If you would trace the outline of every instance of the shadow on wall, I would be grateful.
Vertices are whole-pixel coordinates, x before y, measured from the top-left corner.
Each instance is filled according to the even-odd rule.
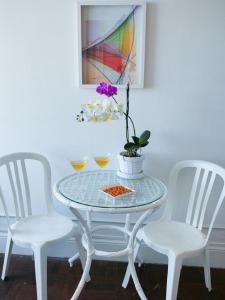
[[[146,35],[145,56],[145,74],[144,87],[146,88],[150,88],[154,86],[155,62],[157,60],[155,59],[156,55],[156,48],[157,30],[156,26],[157,22],[157,4],[155,3],[147,3],[147,7],[146,26]]]
[[[173,165],[173,156],[172,154],[169,160],[169,156],[162,153],[161,156],[159,153],[155,152],[150,152],[145,154],[144,173],[150,176],[152,176],[158,178],[164,182],[167,185],[169,173]]]

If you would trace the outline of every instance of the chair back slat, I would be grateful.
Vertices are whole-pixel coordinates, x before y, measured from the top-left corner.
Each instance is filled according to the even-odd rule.
[[[201,171],[201,168],[197,168],[195,174],[191,191],[189,201],[188,208],[187,212],[186,223],[191,224],[192,220],[192,214],[195,202],[195,198],[198,185],[200,175]]]
[[[196,204],[195,209],[193,212],[193,220],[192,224],[195,228],[196,227],[198,226],[198,222],[200,214],[200,212],[203,200],[203,196],[206,188],[206,184],[209,172],[208,170],[204,170],[203,173],[202,181],[200,183],[200,187]]]
[[[13,178],[12,173],[10,166],[10,162],[6,163],[6,167],[9,179],[10,184],[13,197],[15,209],[16,219],[19,220],[20,216],[19,208],[18,199],[15,186]]]
[[[25,216],[25,211],[24,207],[22,191],[18,168],[17,161],[13,161],[14,168],[16,181],[17,186],[18,196],[20,211],[20,215],[23,219]]]
[[[211,176],[206,192],[202,206],[201,212],[200,215],[199,222],[198,226],[199,230],[202,230],[203,223],[206,211],[206,209],[210,196],[210,195],[212,191],[213,185],[215,181],[216,175],[217,174],[213,172],[211,175]]]
[[[171,172],[169,181],[168,206],[170,210],[165,210],[165,214],[170,211],[170,219],[172,218],[173,212],[175,209],[175,197],[177,189],[180,174],[183,169],[190,169],[194,170],[194,177],[190,191],[190,195],[188,200],[186,217],[185,222],[190,225],[202,231],[208,205],[212,209],[212,208],[209,204],[210,199],[213,199],[213,203],[214,207],[210,214],[207,214],[207,222],[209,225],[207,229],[206,237],[206,243],[207,243],[212,229],[220,208],[224,200],[225,196],[225,169],[215,164],[209,162],[193,160],[194,161],[184,161],[177,163]],[[217,176],[222,182],[222,187],[217,180]],[[208,221],[208,218],[211,213],[211,217]]]
[[[28,215],[32,215],[32,210],[31,201],[30,190],[28,181],[28,177],[26,168],[25,161],[23,158],[21,161],[22,172],[24,181],[25,192],[26,196],[27,209],[27,213]]]
[[[39,162],[43,168],[43,188],[46,206],[48,212],[53,211],[54,209],[52,201],[51,180],[51,171],[49,163],[47,159],[43,156],[39,154],[31,153],[15,153],[0,158],[0,172],[2,167],[6,166],[6,173],[9,179],[9,185],[11,189],[13,204],[14,211],[12,216],[15,216],[17,221],[22,218],[24,218],[32,214],[31,196],[26,162],[31,160]],[[0,196],[4,211],[7,218],[9,218],[9,207],[7,208],[9,204],[8,198],[6,199],[4,191],[0,190]],[[8,225],[10,220],[7,219]]]

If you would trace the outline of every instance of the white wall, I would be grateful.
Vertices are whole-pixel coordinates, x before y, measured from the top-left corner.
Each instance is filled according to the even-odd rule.
[[[41,0],[37,1],[25,0],[0,0],[0,132],[1,140],[0,155],[17,151],[33,151],[45,154],[51,162],[54,182],[71,172],[67,159],[74,158],[78,155],[110,152],[114,154],[119,152],[124,142],[124,120],[113,123],[104,124],[78,124],[74,118],[80,107],[81,103],[96,97],[94,90],[80,89],[76,86],[77,72],[76,49],[76,16],[74,10],[74,0]],[[146,172],[158,177],[166,182],[170,168],[177,160],[194,158],[212,161],[225,167],[225,160],[224,156],[225,142],[223,131],[225,123],[225,29],[225,0],[159,0],[148,3],[147,16],[147,25],[145,89],[131,90],[131,109],[138,131],[148,129],[152,131],[151,145],[146,149],[147,160]],[[225,251],[225,223],[224,218],[225,206],[216,224],[216,228],[222,228],[217,234],[216,245]],[[67,213],[63,206],[56,204],[62,212]],[[126,95],[121,90],[121,100]],[[110,166],[115,168],[115,160]],[[94,169],[94,162],[89,166]]]

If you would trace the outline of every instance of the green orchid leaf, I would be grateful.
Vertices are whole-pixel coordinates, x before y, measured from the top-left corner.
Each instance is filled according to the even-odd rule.
[[[132,138],[135,144],[138,145],[139,145],[139,138],[135,136],[132,136]]]
[[[145,130],[147,131],[144,131],[141,135],[139,139],[139,143],[142,144],[146,142],[147,142],[150,137],[151,133],[149,130]]]
[[[133,150],[131,151],[138,149],[139,147],[133,143],[131,142],[128,143],[124,145],[124,149],[130,151],[128,150]]]
[[[140,144],[140,147],[144,147],[148,145],[149,143],[149,141],[145,141],[147,142]]]

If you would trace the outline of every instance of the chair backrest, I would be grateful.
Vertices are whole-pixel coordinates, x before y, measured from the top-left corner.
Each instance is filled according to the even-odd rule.
[[[17,221],[28,216],[32,215],[32,211],[31,198],[30,188],[26,165],[29,160],[32,160],[40,162],[43,168],[44,174],[44,191],[47,210],[49,213],[53,208],[52,200],[51,183],[51,171],[49,163],[47,159],[43,156],[39,154],[33,153],[15,153],[4,156],[0,158],[0,171],[2,168],[6,168],[6,174],[8,175],[9,183],[11,190],[13,201],[13,207],[15,215]],[[0,186],[0,200],[2,204],[7,220],[8,225],[10,228],[10,223],[8,210],[7,206],[8,202],[5,198],[2,191]]]
[[[167,208],[165,213],[165,217],[171,219],[174,209],[177,204],[174,200],[176,196],[178,185],[178,181],[179,177],[184,169],[193,169],[193,175],[191,183],[191,187],[188,193],[188,198],[187,207],[185,215],[185,222],[200,230],[201,231],[203,227],[204,221],[209,203],[210,198],[217,178],[223,183],[217,189],[217,193],[215,193],[215,198],[213,198],[214,206],[213,211],[210,217],[207,235],[206,244],[208,240],[216,218],[225,196],[225,169],[215,164],[206,161],[194,160],[185,160],[177,163],[172,170],[170,174],[169,180],[168,191],[168,201]]]

